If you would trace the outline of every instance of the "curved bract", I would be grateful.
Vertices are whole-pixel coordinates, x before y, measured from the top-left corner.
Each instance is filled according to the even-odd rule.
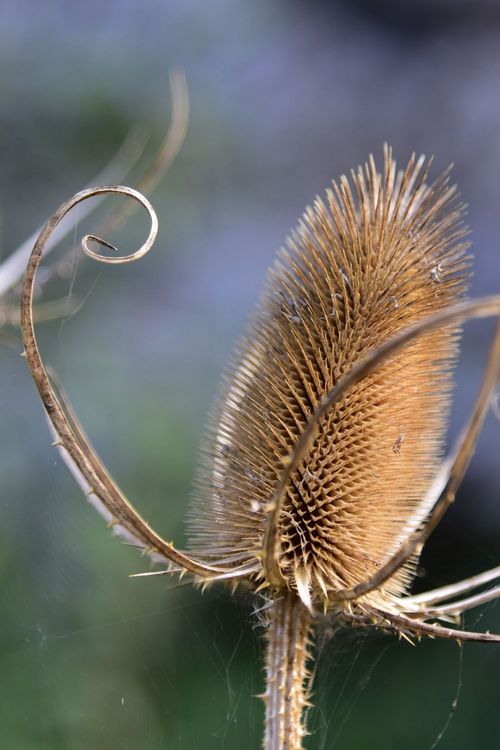
[[[201,563],[176,549],[173,544],[167,542],[154,531],[126,499],[112,479],[95,452],[61,393],[57,393],[51,382],[41,359],[36,340],[33,322],[32,305],[35,277],[45,246],[53,231],[68,212],[82,201],[103,194],[117,194],[126,196],[141,204],[149,214],[151,225],[148,237],[141,247],[130,255],[115,257],[101,254],[90,247],[91,242],[112,250],[117,249],[105,240],[93,235],[86,235],[82,241],[83,250],[94,259],[104,263],[126,263],[138,260],[149,251],[155,240],[158,228],[157,217],[149,201],[139,191],[123,186],[108,186],[88,189],[79,193],[63,204],[44,226],[30,256],[23,282],[21,310],[21,324],[26,358],[58,443],[66,458],[84,486],[88,495],[93,497],[105,511],[109,523],[124,530],[125,537],[147,551],[174,565],[181,571],[187,571],[199,576],[225,574],[226,570]]]

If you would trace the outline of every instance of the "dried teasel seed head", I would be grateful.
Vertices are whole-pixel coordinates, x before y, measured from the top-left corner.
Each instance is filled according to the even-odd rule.
[[[386,147],[383,174],[378,173],[372,158],[348,180],[343,177],[308,209],[270,271],[261,301],[238,345],[203,446],[190,523],[192,548],[213,560],[232,562],[261,556],[267,513],[286,460],[319,401],[360,359],[402,329],[458,300],[466,291],[469,269],[461,207],[446,173],[429,185],[427,179],[429,163],[412,157],[406,169],[398,172],[390,150]],[[318,423],[312,444],[291,479],[279,521],[279,567],[286,587],[316,601],[326,601],[341,588],[352,586],[370,577],[422,521],[428,509],[425,499],[442,456],[460,327],[448,325],[425,333],[350,389]],[[384,585],[388,594],[400,594],[412,579],[415,558],[396,572]]]

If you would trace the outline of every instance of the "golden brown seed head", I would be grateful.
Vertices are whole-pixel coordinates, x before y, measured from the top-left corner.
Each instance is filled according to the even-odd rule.
[[[354,364],[396,332],[457,300],[466,291],[468,268],[461,207],[446,174],[430,185],[426,182],[428,165],[412,158],[404,171],[397,171],[390,150],[386,149],[383,175],[377,172],[372,158],[348,180],[344,177],[306,212],[269,273],[263,297],[235,354],[203,448],[191,523],[191,546],[216,561],[257,557],[261,552],[269,501],[273,497],[287,457],[320,400]],[[353,387],[318,424],[313,443],[291,480],[279,522],[280,568],[289,589],[307,584],[314,600],[324,600],[337,589],[357,584],[376,572],[408,532],[420,524],[427,509],[425,499],[443,451],[454,365],[458,347],[458,329],[447,327],[427,333]],[[411,578],[413,564],[401,568],[385,586],[387,593],[400,593]]]

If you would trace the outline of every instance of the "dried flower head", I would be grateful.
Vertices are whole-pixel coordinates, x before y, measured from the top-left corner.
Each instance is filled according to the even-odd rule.
[[[362,359],[396,333],[459,300],[466,290],[468,267],[460,209],[445,176],[429,187],[423,162],[412,159],[404,173],[399,173],[388,151],[383,175],[378,175],[373,161],[353,175],[354,194],[345,178],[309,208],[270,273],[262,300],[236,353],[214,416],[199,478],[197,502],[192,515],[193,550],[221,559],[229,551],[251,558],[262,550],[269,501],[283,472],[283,464],[324,396]],[[442,457],[458,342],[458,326],[447,326],[427,332],[344,394],[318,423],[306,454],[290,478],[278,523],[279,551],[278,565],[284,588],[297,592],[308,606],[310,601],[328,603],[338,590],[354,586],[374,574],[422,519],[428,508],[422,507]],[[400,595],[412,579],[414,558],[398,569],[385,586],[386,594]]]
[[[204,444],[190,519],[190,553],[182,552],[159,536],[127,501],[97,457],[66,400],[50,381],[39,355],[34,334],[31,307],[34,278],[45,244],[57,224],[72,207],[91,195],[119,191],[141,202],[151,215],[153,231],[142,249],[121,261],[136,260],[153,242],[157,222],[150,204],[136,191],[115,187],[85,191],[64,204],[44,227],[28,264],[23,290],[22,325],[27,358],[62,454],[95,506],[103,513],[116,532],[168,566],[158,573],[191,573],[197,583],[228,582],[262,594],[267,601],[265,750],[299,750],[306,730],[303,717],[310,695],[309,662],[317,610],[322,610],[336,622],[385,629],[407,637],[425,635],[463,640],[499,641],[500,635],[462,631],[455,620],[463,611],[499,596],[500,587],[483,588],[500,577],[500,567],[445,587],[413,596],[409,592],[421,547],[451,502],[466,468],[500,374],[500,324],[496,332],[480,390],[470,418],[449,457],[442,457],[461,323],[468,318],[500,316],[500,296],[477,301],[464,301],[469,267],[461,209],[446,173],[429,185],[426,160],[412,158],[405,170],[399,172],[388,148],[381,175],[372,158],[348,180],[344,177],[308,210],[271,271],[262,300],[236,350]],[[105,262],[120,262],[91,250],[88,237],[83,241],[86,253]]]

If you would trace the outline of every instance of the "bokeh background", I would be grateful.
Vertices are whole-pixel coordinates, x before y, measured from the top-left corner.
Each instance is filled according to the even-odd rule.
[[[142,123],[150,132],[149,156],[165,130],[169,112],[168,71],[175,66],[185,68],[192,102],[186,145],[153,198],[162,226],[156,249],[138,265],[104,269],[88,261],[45,287],[43,300],[66,299],[80,307],[76,315],[40,326],[42,348],[68,391],[87,430],[128,496],[165,536],[184,543],[184,522],[199,439],[226,358],[257,298],[265,270],[307,203],[333,179],[374,153],[379,160],[386,140],[403,163],[413,150],[436,155],[434,175],[454,161],[454,176],[468,205],[475,257],[472,295],[500,292],[500,9],[496,0],[318,1],[294,0],[130,1],[1,0],[0,7],[0,249],[2,259],[108,162],[133,124]],[[112,539],[55,454],[41,410],[23,360],[18,329],[6,325],[0,334],[0,746],[6,750],[173,749],[259,748],[262,727],[260,629],[251,611],[256,604],[219,589],[203,594],[161,578],[129,579],[128,574],[148,570],[135,551]],[[500,729],[500,648],[486,645],[425,642],[414,647],[381,635],[334,634],[326,626],[318,644],[320,656],[307,748],[497,748]],[[437,585],[494,565],[500,561],[500,423],[490,416],[458,500],[424,553],[418,587]],[[485,322],[466,327],[450,436],[457,433],[477,388],[492,326]],[[469,627],[500,629],[500,609],[494,604],[467,617]],[[120,238],[125,250],[141,237],[146,222],[137,214]],[[15,293],[2,301],[2,316],[14,309]],[[72,239],[93,227],[76,219]]]

